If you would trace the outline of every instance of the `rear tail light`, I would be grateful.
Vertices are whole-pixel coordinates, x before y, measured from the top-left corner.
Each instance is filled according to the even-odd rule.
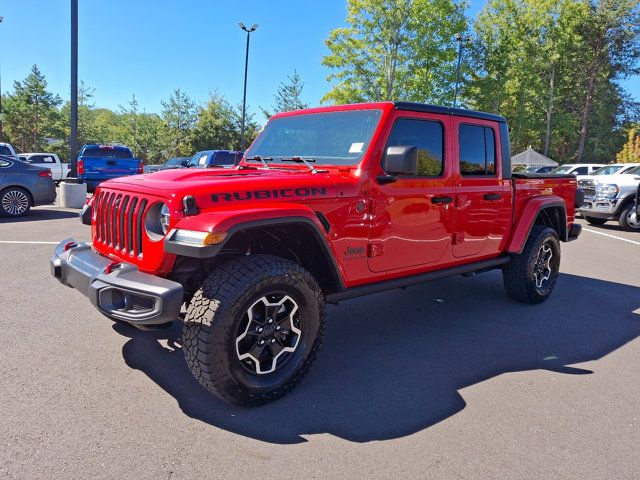
[[[52,177],[52,173],[50,169],[48,169],[38,172],[38,176],[43,177]]]
[[[77,165],[77,171],[78,175],[83,175],[84,173],[84,161],[82,160],[78,160]]]
[[[143,163],[141,162],[139,162],[138,167],[138,173],[140,174],[144,173]]]

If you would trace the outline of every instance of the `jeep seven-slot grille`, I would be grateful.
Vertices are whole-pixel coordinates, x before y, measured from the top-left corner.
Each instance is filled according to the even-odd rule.
[[[148,203],[148,199],[141,199],[134,195],[106,191],[98,194],[94,202],[96,218],[95,223],[95,240],[112,248],[130,255],[140,256],[143,251],[143,215]]]

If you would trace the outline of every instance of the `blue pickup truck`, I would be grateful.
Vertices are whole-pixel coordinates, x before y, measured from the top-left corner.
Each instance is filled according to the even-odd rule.
[[[101,145],[92,144],[83,146],[79,155],[77,164],[78,178],[79,183],[85,183],[89,192],[95,191],[98,185],[103,181],[119,177],[139,174],[143,174],[143,164],[141,160],[135,158],[131,150],[127,147],[123,146]]]

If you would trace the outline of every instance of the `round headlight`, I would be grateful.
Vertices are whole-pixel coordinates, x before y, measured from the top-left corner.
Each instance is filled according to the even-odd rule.
[[[163,203],[156,203],[147,211],[144,222],[147,235],[151,240],[156,241],[162,240],[169,230],[170,220],[170,211],[168,206]]]
[[[162,206],[160,210],[160,216],[159,220],[160,224],[163,234],[166,234],[169,228],[170,220],[170,211],[167,205],[166,204],[162,204]]]

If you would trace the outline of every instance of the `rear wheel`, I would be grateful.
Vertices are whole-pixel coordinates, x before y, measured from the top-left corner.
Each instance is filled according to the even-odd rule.
[[[186,314],[183,337],[185,358],[190,369],[199,382],[212,393],[227,401],[244,406],[256,406],[272,401],[285,395],[299,383],[310,367],[321,344],[324,328],[324,297],[319,286],[311,274],[297,264],[281,258],[267,255],[251,255],[232,260],[220,267],[209,276],[194,296]]]
[[[545,301],[550,295],[555,285],[559,273],[560,257],[560,244],[555,230],[541,226],[535,225],[532,230],[521,254],[513,256],[512,261],[503,268],[503,281],[506,292],[513,298],[524,303],[536,304]]]
[[[626,231],[640,231],[640,218],[636,215],[635,203],[631,203],[625,206],[619,217],[619,223],[622,228]]]
[[[7,217],[19,217],[27,214],[31,207],[31,201],[29,195],[24,189],[17,187],[10,187],[0,192],[0,215]]]
[[[596,226],[600,226],[605,224],[608,220],[606,219],[594,217],[585,216],[586,221],[590,224]]]

